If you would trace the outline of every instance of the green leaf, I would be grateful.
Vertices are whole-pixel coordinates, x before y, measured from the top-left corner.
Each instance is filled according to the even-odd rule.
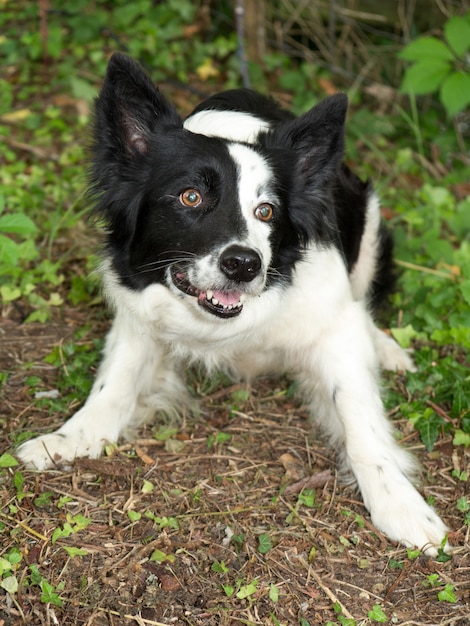
[[[432,451],[433,448],[438,436],[440,428],[443,424],[443,421],[441,417],[431,409],[426,409],[423,415],[419,418],[415,424],[416,429],[419,431],[422,441],[428,451]]]
[[[466,447],[470,447],[470,434],[466,433],[462,430],[458,428],[455,432],[453,440],[453,446],[462,445]]]
[[[6,572],[10,572],[12,569],[12,563],[8,560],[2,557],[0,557],[0,576],[3,576]]]
[[[163,563],[167,559],[168,555],[162,551],[158,549],[155,549],[150,557],[150,561],[155,561],[159,563]]]
[[[452,53],[444,43],[438,39],[433,37],[420,37],[409,44],[398,54],[399,58],[410,61],[418,62],[428,60],[453,61],[454,57]]]
[[[54,496],[53,492],[48,491],[41,494],[34,499],[34,503],[38,508],[48,506],[50,505],[52,497]]]
[[[25,215],[18,213],[8,214],[0,216],[0,231],[6,232],[14,234],[27,235],[33,234],[37,231],[37,227],[31,219]]]
[[[447,62],[439,60],[424,60],[416,63],[406,70],[401,87],[401,92],[409,94],[422,95],[431,93],[437,90],[451,70],[451,65]]]
[[[71,523],[65,522],[62,530],[60,527],[55,529],[53,533],[51,539],[53,545],[58,539],[62,538],[66,538],[73,534],[75,531],[70,524]]]
[[[261,554],[265,554],[271,550],[272,548],[272,543],[269,534],[261,534],[258,538],[258,550]]]
[[[438,593],[438,598],[440,602],[444,602],[443,601],[451,603],[455,603],[457,600],[454,592],[454,588],[452,584],[449,583],[445,585],[445,588]]]
[[[137,511],[131,510],[128,511],[128,516],[130,520],[130,521],[135,522],[141,519],[141,513]]]
[[[74,516],[67,514],[67,521],[71,523],[76,524],[72,532],[77,532],[80,530],[86,529],[88,525],[92,523],[92,519],[85,517],[81,514],[78,514]]]
[[[218,562],[217,561],[213,563],[211,567],[211,571],[218,573],[227,573],[229,570],[224,561]]]
[[[222,587],[225,593],[228,597],[231,597],[233,594],[235,589],[234,588],[232,585],[222,585]]]
[[[464,279],[460,284],[460,290],[464,298],[469,305],[470,305],[470,279]]]
[[[149,481],[145,479],[143,481],[143,485],[141,489],[142,493],[146,494],[151,493],[154,489],[154,484]]]
[[[444,28],[444,33],[447,41],[458,57],[463,57],[470,48],[470,25],[463,17],[455,16],[446,21]]]
[[[62,600],[56,592],[53,585],[49,583],[44,577],[39,584],[42,592],[41,597],[41,601],[45,603],[50,603],[58,607],[62,607]]]
[[[19,464],[17,460],[11,455],[7,453],[5,453],[0,456],[0,468],[4,468],[13,467],[17,466]]]
[[[96,96],[97,92],[96,87],[95,87],[87,81],[76,77],[77,76],[71,76],[70,80],[70,84],[72,93],[75,98],[82,99],[87,101],[92,102]]]
[[[388,620],[380,605],[374,605],[372,610],[368,612],[368,617],[373,621],[384,623]]]
[[[419,557],[421,553],[422,552],[418,549],[407,548],[407,555],[409,560],[413,560]]]
[[[0,262],[8,266],[15,266],[20,255],[21,249],[18,243],[12,240],[11,238],[0,233]]]
[[[453,117],[458,113],[464,110],[470,103],[470,75],[462,71],[455,71],[445,78],[441,86],[440,95],[441,102],[444,106],[449,117]]]
[[[6,590],[8,593],[13,594],[17,592],[18,588],[18,582],[15,576],[11,575],[3,579],[0,584],[0,587]]]
[[[13,547],[9,552],[5,554],[5,559],[10,563],[14,565],[15,565],[21,562],[23,557],[18,547]]]
[[[258,584],[258,580],[253,580],[252,582],[247,584],[248,585],[242,585],[236,595],[236,597],[240,599],[244,599],[254,594],[256,590]]]
[[[391,331],[393,338],[399,343],[401,347],[405,348],[409,348],[411,344],[411,340],[418,334],[411,324],[409,324],[402,328],[392,328]]]
[[[314,506],[315,502],[315,498],[316,494],[314,489],[305,489],[299,494],[298,499],[298,503],[301,505],[312,508]]]
[[[279,599],[279,589],[276,585],[272,584],[270,585],[269,596],[270,600],[274,603],[277,603]]]
[[[63,549],[68,553],[70,557],[80,556],[84,556],[88,554],[88,551],[85,549],[74,547],[63,546]]]

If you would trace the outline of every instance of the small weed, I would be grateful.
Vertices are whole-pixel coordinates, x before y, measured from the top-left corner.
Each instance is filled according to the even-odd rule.
[[[419,549],[407,548],[407,556],[410,561],[412,561],[416,559],[421,555],[421,551]]]
[[[175,555],[171,554],[167,554],[162,551],[158,549],[157,549],[152,552],[152,553],[150,557],[150,561],[154,561],[159,563],[163,563],[166,562],[171,563],[175,562],[176,558]]]
[[[215,434],[210,434],[207,439],[207,444],[208,448],[212,448],[216,445],[221,444],[228,442],[232,438],[231,434],[219,431]]]
[[[248,599],[255,594],[259,581],[255,579],[248,583],[240,585],[238,590],[236,593],[236,597],[240,599]]]
[[[294,507],[291,507],[291,511],[286,518],[286,522],[289,524],[293,523],[298,516],[299,511],[302,506],[310,508],[314,507],[315,503],[316,493],[314,489],[303,489],[298,496],[297,502]]]
[[[23,558],[18,548],[14,547],[0,557],[0,587],[9,593],[12,594],[16,593],[18,589],[18,581],[15,573],[21,564]]]
[[[30,581],[31,585],[40,587],[42,593],[40,597],[41,601],[47,604],[51,604],[58,607],[63,607],[63,601],[57,592],[63,590],[66,581],[63,581],[56,587],[48,581],[41,575],[37,566],[35,565],[29,565],[30,573]]]
[[[426,576],[426,580],[422,581],[422,585],[426,587],[434,587],[440,584],[441,582],[439,575],[436,573],[431,574]]]
[[[343,616],[343,609],[339,602],[335,602],[333,606],[334,611],[336,614],[336,618],[341,626],[356,626],[356,622],[354,619]],[[337,626],[336,622],[327,622],[326,626]]]
[[[272,548],[272,542],[270,537],[269,534],[263,534],[258,536],[258,551],[262,554],[267,554]]]
[[[140,520],[142,516],[141,512],[132,510],[128,510],[127,514],[131,522],[136,522]]]
[[[155,515],[150,511],[146,511],[144,515],[148,519],[152,520],[159,529],[160,530],[167,528],[171,528],[179,530],[179,525],[178,520],[174,517],[165,517],[167,516],[160,517]]]
[[[271,584],[269,588],[269,597],[272,602],[276,604],[279,601],[280,593],[278,586]]]
[[[87,518],[80,514],[73,516],[67,512],[66,519],[67,521],[64,523],[62,528],[59,527],[55,529],[52,535],[51,542],[53,544],[60,539],[64,538],[68,538],[69,536],[87,528],[87,526],[93,521],[89,518]]]
[[[63,546],[63,548],[71,558],[77,557],[84,556],[88,555],[88,550],[71,546]]]
[[[211,571],[215,572],[216,573],[220,573],[224,574],[228,572],[229,570],[224,561],[220,561],[222,562],[214,562],[211,567]]]
[[[454,588],[453,584],[447,583],[444,588],[444,589],[438,592],[438,598],[440,602],[444,602],[455,603],[457,600],[456,596],[454,592]]]
[[[442,589],[438,592],[437,596],[439,601],[444,602],[455,603],[457,600],[454,591],[454,587],[451,583],[446,583]],[[443,586],[443,581],[437,573],[433,573],[426,576],[425,580],[422,581],[422,586],[425,587],[435,588]]]
[[[380,623],[384,623],[387,621],[387,617],[382,608],[380,605],[374,605],[371,611],[368,612],[368,616],[371,621]]]
[[[240,548],[243,544],[244,542],[246,537],[244,533],[240,534],[233,534],[230,539],[230,541],[238,547]]]
[[[3,453],[5,454],[0,455],[0,468],[10,468],[15,467],[19,464],[17,460],[11,455],[7,453]]]
[[[154,491],[155,488],[154,484],[149,481],[145,479],[143,479],[143,483],[141,488],[141,492],[144,494],[148,494]]]

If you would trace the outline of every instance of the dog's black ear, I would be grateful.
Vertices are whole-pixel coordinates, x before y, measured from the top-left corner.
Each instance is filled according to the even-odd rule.
[[[336,222],[335,205],[332,195],[335,191],[336,184],[333,180],[337,177],[344,150],[344,127],[348,104],[346,94],[337,94],[326,99],[306,113],[281,125],[265,137],[266,146],[280,153],[281,163],[290,174],[291,178],[289,184],[290,193],[289,206],[289,215],[300,242],[305,246],[310,240],[335,241],[338,229]]]
[[[94,132],[95,149],[101,159],[104,155],[102,150],[107,151],[107,157],[112,159],[120,156],[131,158],[148,153],[151,137],[157,125],[163,123],[180,126],[182,122],[175,108],[165,99],[139,64],[128,56],[116,52],[110,59],[102,89],[96,101],[96,112]]]
[[[321,187],[327,181],[336,170],[342,158],[344,150],[344,127],[348,104],[347,96],[343,94],[337,94],[327,98],[303,115],[284,124],[274,131],[270,141],[275,147],[293,149],[298,155],[298,167],[301,175],[309,186]]]
[[[147,158],[153,142],[158,146],[158,130],[172,127],[182,127],[182,122],[174,107],[163,97],[139,64],[125,55],[116,52],[110,59],[104,83],[97,99],[93,132],[92,159],[89,175],[89,193],[95,205],[94,214],[104,218],[107,224],[109,245],[122,251],[132,240],[138,218],[142,196],[152,165],[152,159]]]

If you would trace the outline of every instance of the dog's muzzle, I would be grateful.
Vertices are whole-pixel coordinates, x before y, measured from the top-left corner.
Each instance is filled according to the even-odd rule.
[[[190,282],[188,277],[182,266],[176,265],[171,266],[171,277],[174,284],[178,289],[187,295],[196,297],[199,305],[212,314],[222,318],[230,318],[240,315],[244,305],[241,301],[242,289],[211,289],[203,290],[198,288]],[[219,257],[219,269],[231,283],[241,285],[250,282],[258,276],[262,267],[262,262],[259,255],[255,250],[237,245],[232,245],[225,249]]]

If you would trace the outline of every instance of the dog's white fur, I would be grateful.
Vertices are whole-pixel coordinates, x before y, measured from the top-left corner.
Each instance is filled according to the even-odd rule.
[[[262,270],[242,294],[243,312],[230,320],[220,319],[203,310],[194,297],[183,295],[169,280],[167,285],[153,284],[138,292],[122,286],[109,261],[103,264],[104,289],[116,316],[107,340],[103,359],[94,387],[84,407],[55,432],[25,443],[19,450],[20,459],[39,470],[83,456],[98,457],[104,445],[127,435],[158,410],[173,410],[186,394],[179,372],[186,363],[201,362],[210,370],[223,369],[235,377],[249,380],[264,372],[290,372],[295,376],[315,418],[340,452],[343,463],[356,480],[373,523],[391,539],[420,547],[434,554],[446,535],[446,526],[411,484],[416,469],[412,457],[395,442],[380,398],[378,376],[379,366],[394,370],[414,369],[409,355],[375,326],[367,307],[367,292],[377,263],[376,236],[380,221],[379,202],[375,195],[370,196],[365,232],[358,262],[349,276],[340,253],[334,246],[311,246],[295,268],[292,285],[277,284],[265,289],[271,253],[268,238],[269,226],[254,217],[254,209],[262,202],[276,203],[270,194],[270,168],[263,158],[245,145],[231,144],[229,150],[239,169],[239,198],[248,233],[243,241],[231,241],[257,250],[262,260]],[[232,112],[229,124],[223,113],[205,111],[202,119],[190,119],[186,126],[191,130],[250,142],[257,134],[252,117]],[[215,255],[207,255],[194,261],[187,276],[201,290],[216,287],[220,271]]]

